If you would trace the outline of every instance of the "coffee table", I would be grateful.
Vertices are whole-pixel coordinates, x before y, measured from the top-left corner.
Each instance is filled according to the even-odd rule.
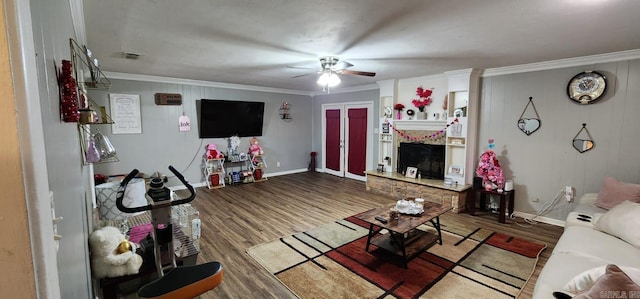
[[[400,214],[399,219],[395,220],[389,217],[391,207],[395,206],[395,204],[388,205],[367,211],[357,215],[355,217],[370,224],[366,247],[365,249],[368,253],[370,244],[371,244],[400,256],[403,258],[403,265],[406,270],[407,262],[412,258],[437,242],[442,246],[442,238],[439,219],[440,216],[453,208],[450,206],[443,206],[439,204],[431,202],[424,202],[424,212],[419,215],[412,215]],[[432,233],[416,229],[419,226],[427,222],[430,222],[437,231],[437,235]],[[381,229],[386,229],[389,233],[373,238]],[[375,217],[382,217],[386,219],[386,224],[378,220]]]

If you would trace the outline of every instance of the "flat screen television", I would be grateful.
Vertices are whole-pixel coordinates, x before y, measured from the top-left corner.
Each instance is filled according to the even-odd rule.
[[[264,102],[235,101],[202,99],[200,102],[199,119],[199,138],[225,138],[233,136],[245,137],[262,136],[264,112]]]

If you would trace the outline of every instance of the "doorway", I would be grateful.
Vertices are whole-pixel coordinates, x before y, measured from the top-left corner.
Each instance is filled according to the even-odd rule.
[[[372,130],[373,126],[373,102],[359,102],[355,103],[327,104],[322,105],[322,147],[324,151],[322,162],[324,172],[341,177],[345,177],[365,181],[366,179],[364,172],[372,167],[371,161],[373,144]]]

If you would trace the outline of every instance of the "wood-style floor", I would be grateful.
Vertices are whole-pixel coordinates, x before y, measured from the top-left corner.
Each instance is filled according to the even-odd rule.
[[[198,188],[196,198],[192,204],[199,210],[202,222],[201,249],[197,262],[220,261],[224,268],[224,280],[220,286],[204,295],[200,298],[297,298],[288,289],[250,257],[246,253],[247,248],[284,236],[299,232],[392,202],[398,199],[366,192],[364,182],[341,178],[326,174],[312,172],[273,177],[267,181],[259,183],[231,186],[219,189]],[[471,216],[467,214],[454,214],[449,212],[440,219],[450,217],[458,221],[519,237],[546,243],[548,247],[542,254],[532,277],[526,286],[520,298],[530,298],[538,274],[548,258],[563,230],[559,227],[540,223],[532,227],[524,228],[515,224],[514,220],[508,219],[506,224],[498,224],[497,216],[488,213]]]

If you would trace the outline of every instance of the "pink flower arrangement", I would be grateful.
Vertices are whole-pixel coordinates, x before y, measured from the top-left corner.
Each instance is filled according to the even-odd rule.
[[[418,99],[413,99],[412,102],[413,103],[415,107],[419,108],[420,111],[423,111],[425,107],[430,105],[432,101],[431,97],[433,90],[429,89],[425,89],[424,90],[422,86],[419,86],[416,91],[416,95],[420,98]]]
[[[403,110],[405,107],[402,103],[398,103],[394,105],[394,109],[397,110]]]
[[[476,176],[483,178],[483,184],[491,183],[501,187],[504,182],[504,175],[499,162],[496,155],[494,151],[488,148],[481,156],[479,164],[476,170]]]

